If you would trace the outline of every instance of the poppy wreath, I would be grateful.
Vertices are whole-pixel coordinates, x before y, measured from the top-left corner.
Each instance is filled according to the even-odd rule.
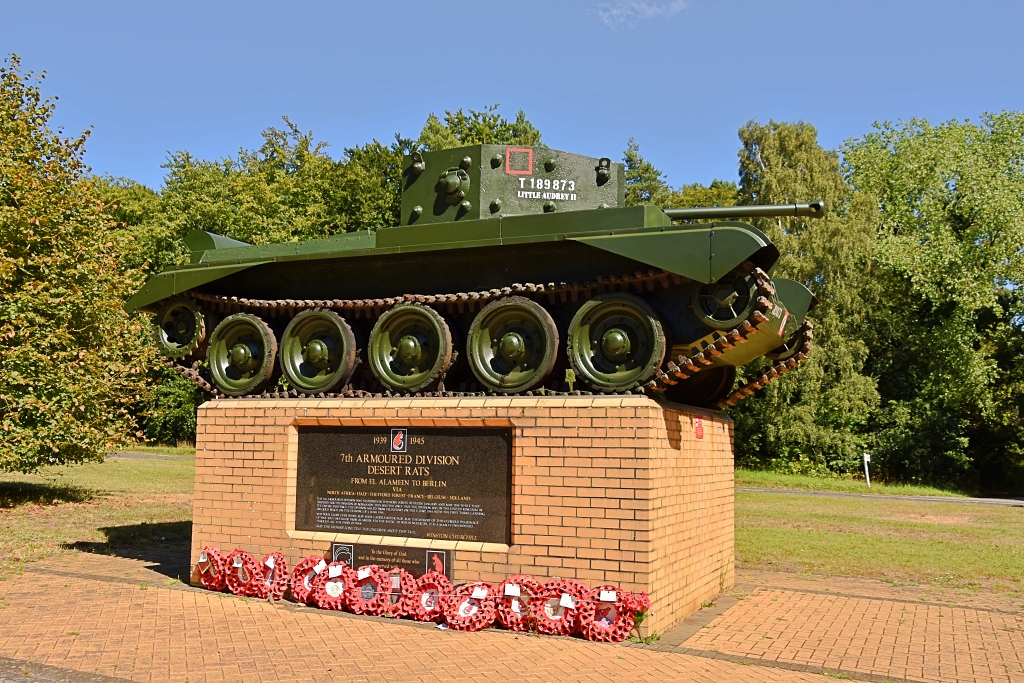
[[[327,610],[342,610],[345,605],[346,593],[353,587],[354,577],[352,571],[345,562],[332,562],[319,574],[313,582],[312,602],[319,608]]]
[[[530,605],[531,616],[534,620],[538,632],[549,635],[569,635],[574,632],[578,623],[579,603],[590,590],[579,581],[557,580],[550,580],[542,586],[539,599],[531,600]]]
[[[388,601],[385,605],[383,613],[387,617],[398,618],[408,615],[406,611],[409,602],[404,598],[415,590],[416,579],[406,570],[401,568],[389,568],[388,572],[389,578],[389,588]]]
[[[280,600],[288,583],[288,568],[287,561],[281,553],[276,551],[266,555],[260,565],[261,575],[254,583],[252,587],[252,594],[262,599]]]
[[[452,593],[452,586],[447,576],[440,572],[432,570],[422,575],[416,582],[412,591],[403,596],[406,613],[418,621],[435,622],[440,621],[444,614],[445,598]]]
[[[496,598],[498,619],[505,628],[512,631],[529,631],[531,618],[530,603],[541,594],[542,586],[530,576],[518,574],[509,577],[499,585]],[[510,593],[508,586],[516,586],[518,589],[512,589],[512,593],[518,592],[518,596]]]
[[[346,605],[352,613],[377,616],[381,615],[389,604],[390,578],[388,572],[377,565],[373,564],[361,567],[351,576],[352,580],[351,588],[346,594]]]
[[[218,546],[206,546],[200,555],[197,565],[201,585],[208,590],[221,591],[226,587],[225,559]]]
[[[635,624],[633,602],[614,585],[602,585],[591,590],[583,600],[579,610],[579,631],[587,640],[595,642],[621,642],[629,635]]]
[[[225,558],[226,576],[226,584],[229,591],[235,595],[246,596],[253,595],[256,582],[261,578],[262,572],[253,555],[246,551],[239,549],[235,549]]]
[[[493,625],[497,615],[497,593],[493,584],[485,582],[472,582],[462,585],[455,589],[445,600],[445,619],[451,629],[464,631],[478,631]]]
[[[312,599],[313,583],[318,574],[315,568],[322,562],[326,569],[326,563],[321,556],[311,555],[296,566],[292,573],[289,585],[292,599],[301,604],[309,604]]]

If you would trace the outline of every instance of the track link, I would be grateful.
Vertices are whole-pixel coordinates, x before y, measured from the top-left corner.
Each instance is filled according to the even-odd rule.
[[[618,276],[602,277],[583,283],[516,283],[507,287],[479,291],[429,295],[409,294],[397,297],[368,299],[299,300],[293,299],[266,300],[222,296],[193,291],[187,293],[198,300],[206,302],[219,314],[245,312],[292,316],[299,311],[311,308],[324,308],[355,317],[375,317],[385,310],[401,303],[417,303],[446,308],[448,312],[472,312],[492,301],[511,295],[523,295],[538,299],[547,298],[550,303],[584,301],[597,295],[612,292],[642,292],[679,285],[688,279],[660,269]],[[714,358],[735,345],[745,343],[769,321],[766,315],[772,308],[775,292],[766,273],[747,262],[743,265],[755,277],[757,288],[752,314],[734,329],[717,337],[714,342],[705,344],[701,351],[689,356],[680,355],[665,362],[652,379],[635,391],[657,397],[674,385],[713,365]],[[802,361],[811,348],[812,323],[806,320],[800,330],[800,349],[789,359],[777,363],[762,376],[744,385],[716,404],[717,408],[731,407]],[[165,358],[168,366],[203,390],[217,398],[221,397],[205,369],[196,361],[189,365]],[[402,392],[365,390],[349,387],[343,392],[318,394],[307,398],[358,398],[408,396]],[[445,391],[442,384],[437,391],[415,393],[415,397],[441,397],[486,396],[487,392]],[[591,395],[595,392],[540,389],[523,394],[529,396],[568,396]],[[265,392],[236,398],[299,398],[298,392]]]

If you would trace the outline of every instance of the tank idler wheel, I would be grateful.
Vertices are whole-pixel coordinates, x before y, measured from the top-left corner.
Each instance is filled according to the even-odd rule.
[[[805,321],[805,323],[793,333],[785,343],[765,355],[769,359],[774,362],[787,360],[803,350],[808,341],[814,336],[810,331],[812,328],[810,321]]]
[[[645,301],[631,294],[617,293],[597,296],[584,304],[574,316],[569,328],[569,360],[576,374],[596,390],[606,393],[622,392],[634,388],[652,377],[663,360],[666,346],[662,327],[655,313]]]
[[[450,365],[452,356],[452,336],[447,324],[438,313],[429,307],[417,304],[401,304],[385,312],[378,320],[370,334],[368,349],[368,358],[371,370],[378,381],[392,390],[413,393],[426,389],[436,382]]]
[[[736,379],[736,370],[734,366],[725,365],[703,370],[689,378],[669,387],[665,392],[665,398],[671,401],[698,407],[711,407],[731,393]]]
[[[335,312],[322,309],[311,309],[300,312],[288,324],[282,336],[279,355],[282,371],[292,388],[302,394],[313,394],[327,392],[347,382],[355,368],[356,349],[355,338],[349,324]]]
[[[469,364],[475,376],[487,389],[499,393],[516,393],[529,390],[541,384],[553,369],[556,361],[558,342],[558,331],[549,313],[534,301],[519,296],[511,296],[493,302],[484,307],[475,317],[468,335],[467,344]]]
[[[271,378],[277,353],[277,342],[273,332],[261,318],[250,314],[238,313],[227,317],[218,325],[211,336],[207,355],[213,382],[222,393],[229,396],[238,396],[255,392],[262,388]]]
[[[742,271],[732,271],[713,283],[703,285],[693,293],[692,307],[697,317],[707,326],[719,330],[730,330],[739,325],[750,316],[756,299],[757,283],[752,273]]]
[[[191,297],[184,296],[175,296],[164,301],[152,319],[154,340],[159,351],[166,357],[178,360],[200,351],[207,338],[209,332],[206,316]]]

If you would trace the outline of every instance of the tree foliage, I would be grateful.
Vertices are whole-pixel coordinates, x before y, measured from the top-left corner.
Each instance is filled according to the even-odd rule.
[[[877,378],[884,404],[873,422],[874,442],[888,476],[936,481],[963,481],[1001,488],[1015,478],[1020,486],[1022,431],[1022,303],[1020,294],[1024,271],[1024,113],[985,115],[979,124],[953,121],[934,126],[923,120],[877,125],[874,132],[843,146],[846,169],[852,188],[875,201],[879,215],[876,254],[885,292],[866,339],[872,348],[868,369]]]
[[[787,218],[759,219],[752,222],[771,238],[782,254],[772,276],[792,278],[808,286],[820,301],[811,316],[815,322],[815,350],[799,368],[769,385],[756,399],[743,402],[731,411],[736,420],[737,459],[748,464],[807,472],[856,470],[865,444],[864,428],[879,399],[873,380],[862,372],[869,352],[861,334],[877,293],[871,282],[870,261],[874,216],[870,203],[854,197],[843,176],[837,152],[824,150],[818,143],[816,130],[809,124],[770,123],[764,126],[751,121],[740,130],[739,175],[739,204],[772,204],[823,199],[828,207],[825,219]],[[767,359],[743,369],[741,380],[763,371]]]
[[[454,112],[446,110],[443,122],[432,112],[428,117],[417,142],[426,150],[439,150],[478,144],[498,144],[528,146],[536,146],[541,144],[541,133],[526,117],[523,111],[519,109],[515,121],[508,121],[497,112],[499,104],[486,106],[482,111],[470,110],[467,115],[461,108]]]
[[[0,70],[0,292],[0,430],[0,469],[27,472],[45,465],[96,460],[127,436],[134,424],[130,409],[145,395],[144,370],[154,360],[149,345],[140,343],[143,320],[130,318],[120,309],[124,299],[142,283],[139,272],[123,266],[123,258],[137,249],[126,236],[114,230],[93,180],[88,179],[82,156],[87,134],[68,139],[48,129],[56,103],[43,98],[31,72],[21,73],[19,57],[11,56]]]

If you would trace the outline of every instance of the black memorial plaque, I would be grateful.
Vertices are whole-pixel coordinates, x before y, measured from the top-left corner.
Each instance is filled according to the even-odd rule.
[[[399,536],[451,541],[470,541],[509,544],[511,540],[511,480],[512,436],[510,428],[421,428],[307,427],[299,429],[296,498],[296,530]]]
[[[350,566],[356,568],[374,564],[386,569],[395,567],[407,570],[414,578],[418,578],[427,572],[433,570],[445,574],[449,579],[453,579],[452,570],[454,551],[411,547],[389,546],[366,544],[351,544],[334,542],[331,547],[331,555],[333,562],[343,561]]]

